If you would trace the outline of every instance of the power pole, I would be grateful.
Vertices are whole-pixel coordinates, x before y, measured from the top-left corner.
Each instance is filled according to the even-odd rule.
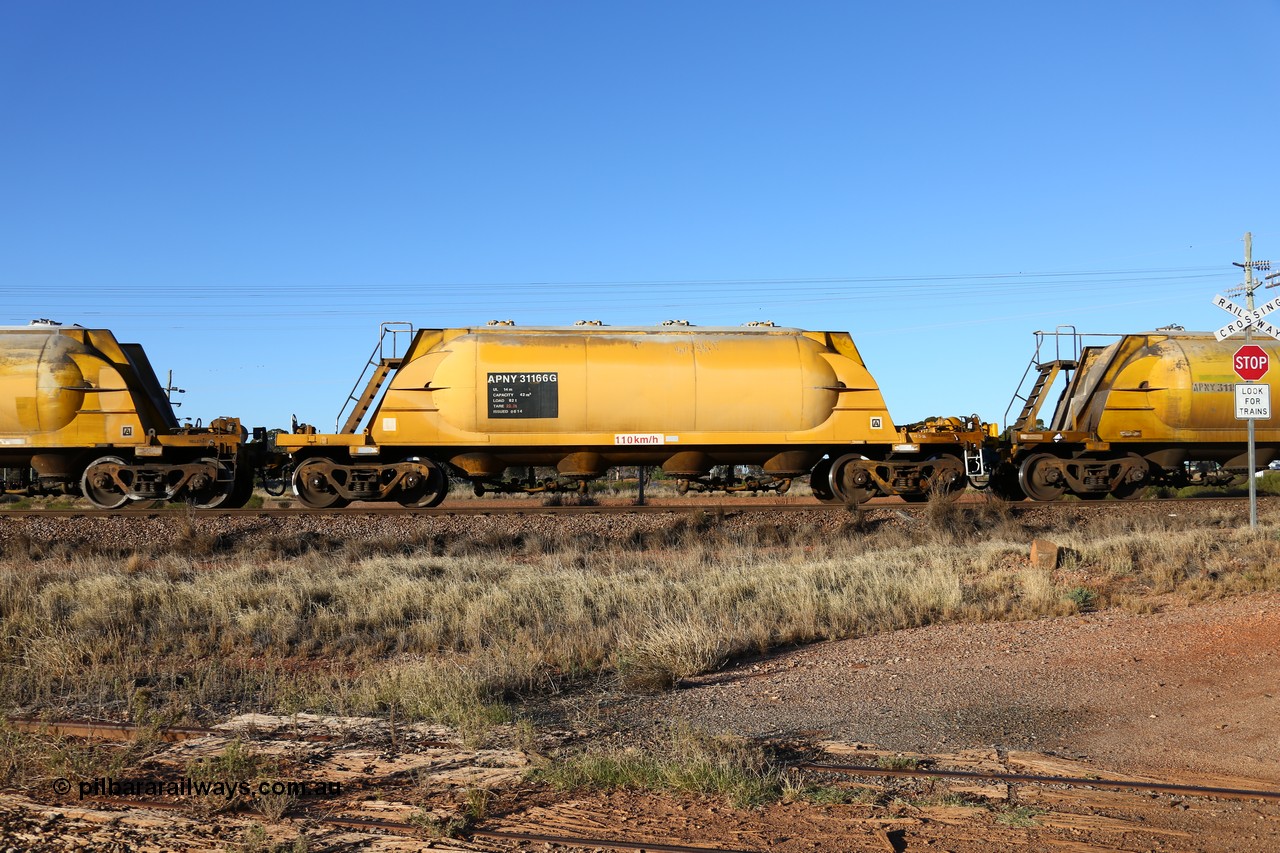
[[[1250,516],[1250,528],[1255,531],[1257,526],[1256,459],[1255,432],[1255,418],[1248,418],[1247,425],[1248,450],[1247,454]],[[1244,259],[1246,299],[1246,307],[1251,313],[1254,309],[1254,283],[1252,269],[1251,232],[1246,232],[1244,239]],[[1245,345],[1252,343],[1252,325],[1245,328]]]
[[[1251,231],[1244,234],[1244,263],[1232,263],[1245,271],[1245,284],[1226,292],[1237,293],[1242,289],[1246,297],[1246,309],[1250,316],[1255,309],[1254,292],[1259,283],[1254,277],[1254,269],[1269,270],[1271,266],[1271,261],[1253,261],[1252,256],[1252,246]],[[1248,450],[1247,455],[1250,513],[1250,528],[1257,529],[1257,519],[1256,458],[1255,429],[1255,418],[1249,417],[1247,423]],[[1252,343],[1252,330],[1255,320],[1244,327],[1245,345]],[[1278,280],[1275,284],[1268,284],[1267,288],[1280,284]],[[1267,276],[1268,281],[1273,277]]]

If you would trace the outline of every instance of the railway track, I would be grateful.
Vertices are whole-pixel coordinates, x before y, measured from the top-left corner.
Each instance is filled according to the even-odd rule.
[[[527,849],[524,845],[538,845],[537,849],[584,849],[658,853],[762,853],[765,848],[724,845],[724,840],[640,838],[623,817],[616,822],[601,820],[587,827],[572,821],[568,825],[544,813],[531,812],[523,821],[516,817],[513,825],[499,817],[489,817],[469,825],[463,822],[450,832],[459,846],[474,850]],[[1000,771],[948,770],[944,767],[891,767],[800,762],[791,767],[807,776],[897,777],[1029,785],[1058,789],[1082,789],[1097,792],[1127,792],[1207,800],[1203,808],[1214,808],[1214,800],[1257,800],[1280,803],[1280,790],[1229,788],[1162,781],[1120,779],[1092,776],[1052,776]],[[313,827],[326,827],[370,835],[391,835],[424,841],[440,835],[421,822],[362,815],[358,806],[368,789],[378,790],[383,798],[402,783],[393,776],[378,776],[352,788],[355,799],[345,798],[324,803],[294,803],[273,819],[291,817]],[[16,729],[98,740],[119,740],[141,733],[135,725],[75,720],[44,721],[14,716],[8,724]],[[79,808],[142,813],[158,811],[189,818],[198,815],[183,800],[144,798],[94,794],[78,799]],[[882,822],[852,822],[847,829],[864,850],[878,844],[885,850],[916,849],[915,838]],[[167,743],[210,735],[229,736],[228,731],[185,726],[146,732]],[[321,850],[350,849],[358,840],[311,835]],[[271,740],[329,740],[323,736],[294,735],[275,731],[263,735]],[[242,803],[227,814],[251,818],[255,813],[249,803]],[[1144,831],[1136,821],[1132,831]],[[338,842],[326,848],[325,840]]]
[[[819,512],[846,512],[846,507],[821,504],[763,504],[689,505],[526,506],[516,505],[458,506],[413,509],[401,507],[364,507],[336,509],[312,509],[299,507],[222,510],[195,510],[184,508],[143,509],[110,511],[85,508],[46,510],[0,510],[0,518],[67,518],[84,517],[159,518],[191,515],[204,518],[307,517],[387,517],[391,516],[436,517],[505,515],[524,516],[628,515],[635,514],[662,515],[677,515],[700,511],[711,513],[749,512],[792,513]]]
[[[460,848],[484,851],[503,849],[581,849],[657,853],[762,853],[767,847],[741,846],[741,840],[692,841],[687,834],[665,839],[651,826],[644,838],[622,818],[612,821],[603,813],[587,827],[575,822],[564,824],[551,813],[532,811],[522,820],[519,809],[505,812],[513,823],[496,816],[461,824],[448,833]],[[1174,781],[1154,781],[1088,776],[1054,776],[1000,771],[952,770],[937,766],[893,767],[804,762],[791,765],[794,771],[816,778],[838,775],[856,778],[924,778],[932,780],[978,781],[1039,786],[1047,788],[1128,792],[1205,799],[1205,808],[1216,808],[1212,802],[1226,800],[1280,802],[1280,791],[1185,784]],[[281,812],[263,811],[275,823],[287,816],[323,851],[350,849],[362,843],[348,836],[315,834],[316,830],[329,829],[375,836],[397,836],[422,842],[441,837],[438,830],[417,821],[361,814],[359,806],[369,790],[378,790],[380,799],[399,800],[386,794],[400,786],[396,777],[380,775],[352,788],[348,797],[323,803],[293,802]],[[123,796],[95,793],[78,798],[76,806],[110,814],[162,812],[183,820],[196,818],[203,812],[180,799]],[[16,716],[7,721],[12,728],[94,740],[120,740],[139,735],[143,731],[132,724],[74,720],[41,720]],[[854,822],[848,826],[850,849],[916,850],[916,836],[904,837],[903,831],[883,822]],[[197,727],[146,729],[147,734],[167,743],[212,735],[229,736],[230,731]],[[275,731],[263,735],[271,740],[327,741],[328,737]],[[254,818],[258,803],[245,801],[226,813],[228,817]],[[1145,829],[1134,822],[1133,831]]]
[[[939,778],[1085,787],[1105,789],[1130,790],[1230,799],[1257,799],[1280,802],[1280,791],[1193,785],[1170,782],[1155,782],[1087,777],[1055,776],[988,771],[951,770],[929,766],[896,768],[871,765],[850,765],[807,762],[794,765],[796,770],[861,777]],[[9,717],[6,723],[15,730],[28,733],[42,733],[93,740],[130,741],[143,733],[162,742],[176,742],[208,736],[227,736],[229,731],[211,728],[176,726],[144,729],[137,724],[63,719],[46,720],[29,717]],[[272,739],[327,743],[341,740],[336,736],[305,733],[273,732]],[[444,743],[428,742],[418,746],[448,746]],[[127,804],[135,804],[135,800],[122,800]],[[160,801],[159,806],[173,805]]]
[[[473,826],[457,832],[459,838],[504,843],[523,843],[569,848],[587,848],[595,850],[642,851],[649,853],[759,853],[753,850],[704,846],[623,837],[607,834],[598,837],[569,834],[555,827],[531,829],[504,829]],[[171,743],[211,736],[228,737],[232,732],[205,727],[177,726],[155,728],[126,723],[68,719],[44,719],[17,716],[6,719],[8,726],[17,731],[97,741],[128,741],[144,736],[163,742]],[[335,814],[333,804],[317,808],[297,805],[288,810],[289,816],[331,827],[425,839],[429,834],[423,825],[395,820]],[[88,795],[78,800],[81,804],[127,810],[155,810],[180,813],[190,811],[186,804],[178,800],[100,795]],[[273,731],[269,739],[321,743],[341,741],[338,736]],[[356,790],[395,787],[394,779],[381,778],[356,786]],[[452,747],[447,743],[428,740],[414,742],[417,747]]]
[[[979,771],[966,771],[931,768],[885,768],[873,766],[808,763],[799,765],[796,769],[853,776],[891,777],[904,778],[910,777],[939,778],[1078,787],[1118,790],[1131,790],[1212,798],[1280,801],[1280,791],[1244,789],[1190,785],[1167,782],[1151,782],[1084,777],[1073,777]]]
[[[472,828],[458,833],[458,837],[463,839],[539,844],[550,847],[585,848],[596,850],[637,851],[644,853],[760,853],[760,851],[735,848],[700,846],[615,837],[593,837],[510,830]],[[382,834],[389,834],[422,839],[430,837],[422,825],[384,819],[359,818],[309,813],[305,810],[294,810],[288,815],[326,826]],[[116,797],[87,797],[82,802],[125,810],[144,809],[172,812],[186,811],[186,805],[171,801],[131,799]],[[340,849],[351,849],[347,844]]]
[[[409,508],[398,506],[358,506],[339,509],[314,509],[302,507],[264,507],[248,509],[195,509],[183,506],[111,510],[101,510],[87,507],[48,509],[0,509],[0,519],[65,518],[167,518],[188,517],[213,518],[334,517],[342,518],[410,516],[415,517],[502,516],[654,515],[768,513],[773,514],[848,513],[851,509],[843,505],[823,503],[783,503],[762,501],[757,502],[547,506],[497,503],[426,508]],[[1213,505],[1247,505],[1247,497],[1199,497],[1195,498],[1154,498],[1122,501],[1100,501],[1012,502],[1003,505],[1013,515],[1039,510],[1095,512],[1113,510],[1119,507]],[[860,505],[863,511],[890,510],[914,516],[928,511],[928,504],[908,503],[883,497]],[[961,512],[990,509],[988,500],[962,500],[952,505]],[[1260,505],[1280,505],[1280,496],[1258,496]]]

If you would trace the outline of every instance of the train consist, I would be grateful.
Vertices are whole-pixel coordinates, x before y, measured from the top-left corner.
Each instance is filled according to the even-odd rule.
[[[1243,422],[1234,420],[1232,347],[1205,334],[1170,330],[1122,336],[1109,345],[1079,348],[1080,336],[1037,333],[1037,353],[1023,380],[1034,379],[1010,428],[1003,432],[971,415],[895,426],[880,391],[849,334],[780,328],[768,323],[715,329],[673,322],[657,327],[610,327],[588,322],[569,327],[516,327],[507,321],[466,328],[416,330],[408,324],[383,324],[382,335],[331,433],[300,423],[287,432],[255,429],[252,441],[237,418],[218,418],[207,426],[181,426],[140,345],[118,343],[110,332],[44,322],[0,329],[0,466],[11,471],[9,490],[79,493],[100,508],[115,509],[131,501],[184,499],[199,508],[243,506],[257,477],[275,484],[287,478],[300,502],[315,509],[378,500],[413,507],[436,506],[457,480],[468,481],[477,493],[581,490],[616,466],[658,467],[684,491],[783,492],[803,477],[820,500],[848,504],[894,494],[912,502],[974,486],[1010,499],[1134,497],[1147,484],[1180,484],[1207,463],[1235,473],[1245,470]],[[1258,421],[1258,465],[1280,458],[1280,423]],[[1047,425],[1040,415],[1053,389],[1063,388]]]

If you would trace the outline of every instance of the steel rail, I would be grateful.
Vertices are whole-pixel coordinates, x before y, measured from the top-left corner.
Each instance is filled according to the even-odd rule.
[[[568,846],[635,851],[652,851],[652,853],[756,853],[738,848],[715,848],[662,843],[590,838],[580,838],[569,836],[551,836],[528,833],[490,830],[472,830],[466,834],[473,838],[482,838],[495,840],[520,841]]]
[[[125,741],[135,739],[141,728],[137,724],[70,720],[45,720],[27,717],[9,717],[6,722],[16,731],[32,734],[47,734],[96,740],[113,741]],[[227,734],[210,728],[170,726],[156,729],[151,732],[156,739],[166,742],[176,742],[218,734]]]
[[[88,508],[34,510],[6,510],[0,507],[0,518],[83,517],[156,518],[274,517],[281,516],[335,517],[452,516],[526,515],[548,516],[569,515],[666,514],[685,514],[700,511],[709,513],[847,511],[843,505],[821,504],[760,504],[643,505],[567,506],[501,506],[412,508],[400,507],[350,507],[338,509],[313,509],[301,507],[240,509],[228,510],[219,509],[197,510],[186,508],[166,508],[103,510]],[[903,508],[898,503],[865,508]]]
[[[657,505],[547,506],[494,505],[411,508],[396,506],[349,507],[338,509],[314,509],[303,507],[264,507],[249,509],[192,509],[187,507],[104,510],[89,508],[22,510],[0,508],[0,519],[67,518],[87,517],[102,518],[237,518],[306,516],[311,517],[358,517],[531,515],[546,516],[653,514],[687,514],[701,511],[708,514],[850,512],[851,506],[827,503],[761,503]],[[1106,511],[1121,506],[1182,506],[1204,504],[1247,502],[1246,497],[1212,496],[1192,498],[1154,498],[1120,501],[1092,501],[1008,502],[1004,506],[1013,514],[1039,509],[1052,510]],[[890,499],[880,498],[859,506],[862,511],[893,511],[913,515],[923,512],[927,504],[894,502]],[[952,504],[958,511],[988,509],[992,504],[983,500],[968,501],[960,500]],[[1280,496],[1259,496],[1259,501],[1276,502]]]
[[[1280,801],[1280,791],[1255,790],[1178,784],[1174,783],[1050,776],[1001,772],[947,770],[927,768],[904,768],[900,769],[864,766],[807,763],[798,765],[798,769],[852,775],[892,777],[935,777],[995,781],[1110,788],[1238,799],[1260,799]]]
[[[23,733],[54,735],[104,741],[126,741],[135,739],[141,730],[157,739],[166,742],[176,742],[208,736],[239,737],[258,735],[265,739],[313,743],[340,743],[346,738],[342,735],[278,731],[236,730],[200,727],[168,726],[151,728],[132,723],[122,723],[61,719],[48,720],[37,718],[16,716],[7,718],[7,723],[16,730]],[[436,739],[413,738],[412,746],[421,748],[455,749],[458,744]]]
[[[58,720],[47,720],[29,717],[8,717],[7,723],[18,732],[33,734],[46,734],[106,741],[126,741],[135,739],[141,731],[163,742],[177,742],[209,736],[233,737],[243,736],[246,732],[201,727],[167,726],[152,728],[132,723],[121,723],[62,719]],[[307,734],[281,732],[269,734],[272,739],[321,743],[338,742],[341,738],[335,735]]]

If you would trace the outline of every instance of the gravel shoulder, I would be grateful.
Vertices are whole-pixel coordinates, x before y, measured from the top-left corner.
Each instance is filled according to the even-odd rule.
[[[649,726],[673,719],[695,720],[707,728],[754,737],[828,739],[866,743],[892,750],[930,752],[966,749],[1031,750],[1094,762],[1098,767],[1129,772],[1215,774],[1280,784],[1280,641],[1280,595],[1262,594],[1188,607],[1173,602],[1164,612],[1141,615],[1112,611],[1056,619],[972,625],[941,625],[800,648],[688,681],[681,690],[657,698],[631,699],[609,710],[618,726],[629,720]]]

